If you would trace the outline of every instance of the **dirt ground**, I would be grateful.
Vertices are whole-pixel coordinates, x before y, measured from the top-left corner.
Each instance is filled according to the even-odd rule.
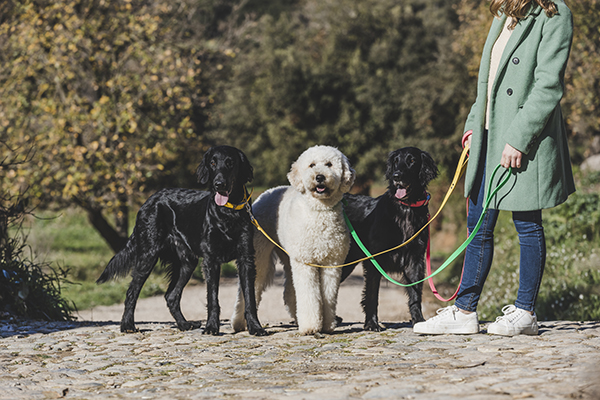
[[[338,301],[337,314],[348,322],[364,322],[364,317],[360,303],[362,294],[363,279],[361,267],[357,267],[351,276],[341,284]],[[383,279],[381,286],[379,298],[379,318],[381,322],[403,322],[410,321],[410,315],[408,311],[405,289],[392,284]],[[283,303],[283,275],[281,271],[277,271],[274,284],[266,290],[259,308],[259,319],[264,326],[272,325],[283,322],[290,322],[292,319],[287,312]],[[188,285],[184,291],[182,301],[182,311],[188,320],[206,320],[206,289],[204,283],[195,285]],[[164,322],[173,321],[162,295],[138,300],[135,317],[136,322]],[[91,309],[79,311],[77,320],[84,321],[120,321],[123,311],[123,304],[108,306],[98,306]],[[219,290],[219,300],[221,308],[221,320],[228,320],[232,314],[237,290],[237,279],[228,279],[222,278]],[[433,315],[442,304],[434,300],[429,287],[425,284],[423,290],[423,311],[425,318]]]

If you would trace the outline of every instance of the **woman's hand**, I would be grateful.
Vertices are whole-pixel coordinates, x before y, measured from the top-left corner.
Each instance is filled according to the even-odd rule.
[[[462,144],[463,150],[465,147],[469,147],[470,148],[471,143],[471,139],[473,131],[472,130],[468,130],[470,131],[465,132],[462,139]]]
[[[516,168],[520,168],[522,159],[522,153],[507,143],[504,149],[502,154],[500,163],[503,167],[508,169],[509,167]]]

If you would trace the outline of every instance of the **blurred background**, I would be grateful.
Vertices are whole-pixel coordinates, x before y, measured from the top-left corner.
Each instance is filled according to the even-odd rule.
[[[254,197],[268,187],[287,183],[286,172],[300,153],[314,144],[334,145],[348,156],[358,175],[353,191],[377,196],[385,191],[384,170],[389,151],[413,145],[429,152],[440,166],[441,176],[430,185],[434,213],[447,189],[460,155],[464,121],[474,99],[481,50],[492,18],[486,0],[11,0],[0,2],[0,312],[3,318],[17,315],[48,319],[71,319],[75,310],[123,302],[127,281],[98,286],[93,283],[114,253],[121,248],[131,231],[138,208],[148,196],[163,187],[197,187],[194,172],[207,148],[224,143],[243,149],[254,167]],[[575,31],[563,102],[578,190],[564,205],[544,212],[549,257],[537,309],[539,319],[600,319],[600,154],[600,0],[566,1],[574,15]],[[519,249],[510,213],[502,213],[496,233],[496,256],[482,301],[481,318],[491,318],[517,295]],[[434,264],[439,265],[466,237],[465,204],[460,187],[431,229]],[[436,277],[442,292],[453,292],[458,283],[462,259]],[[166,287],[160,267],[144,288],[144,297],[163,293]],[[235,275],[234,265],[224,267],[225,276]]]

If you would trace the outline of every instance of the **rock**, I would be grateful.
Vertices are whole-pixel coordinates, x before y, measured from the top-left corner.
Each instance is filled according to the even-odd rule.
[[[586,171],[595,172],[600,171],[600,154],[597,154],[586,159],[581,165],[581,169],[582,171]]]

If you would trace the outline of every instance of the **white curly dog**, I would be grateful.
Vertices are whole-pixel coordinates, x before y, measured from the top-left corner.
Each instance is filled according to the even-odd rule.
[[[255,232],[254,243],[256,254],[256,301],[259,305],[263,292],[272,282],[277,261],[282,262],[285,273],[284,302],[291,317],[295,319],[301,334],[330,333],[336,328],[336,308],[342,268],[318,268],[306,264],[329,266],[341,265],[345,260],[350,247],[350,235],[343,218],[341,199],[354,183],[355,173],[345,155],[334,147],[326,146],[315,146],[308,149],[293,163],[287,177],[292,186],[282,186],[270,189],[259,196],[253,206],[253,212],[256,219],[268,235],[277,242],[289,253],[289,257],[279,249],[260,232]],[[239,289],[231,322],[234,331],[242,331],[246,327],[243,297]]]

